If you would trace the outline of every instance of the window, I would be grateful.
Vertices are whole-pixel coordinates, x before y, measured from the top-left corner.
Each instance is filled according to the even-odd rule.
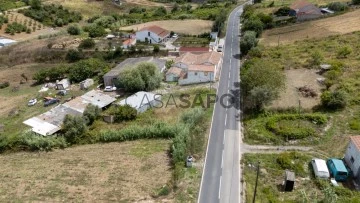
[[[350,159],[351,163],[354,163],[355,161],[352,155]]]
[[[194,75],[197,75],[197,72],[195,72]]]
[[[150,36],[150,32],[148,32],[148,36]]]

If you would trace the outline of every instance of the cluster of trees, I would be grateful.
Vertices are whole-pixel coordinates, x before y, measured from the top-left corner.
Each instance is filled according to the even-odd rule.
[[[71,35],[79,35],[81,33],[81,29],[76,25],[72,25],[67,28],[67,32]]]
[[[16,22],[14,22],[9,24],[8,23],[6,30],[5,28],[5,32],[10,34],[13,35],[16,33],[27,32],[28,32],[28,29],[31,33],[31,30],[24,25]]]
[[[112,106],[110,110],[109,108],[109,114],[114,116],[114,122],[118,123],[123,121],[127,121],[136,119],[137,115],[137,110],[133,108],[129,105],[124,105],[122,106]]]
[[[91,77],[98,76],[100,80],[104,74],[110,69],[109,65],[104,61],[96,58],[87,59],[81,60],[69,66],[63,65],[48,69],[43,69],[34,74],[33,79],[38,83],[43,83],[47,81],[54,81],[65,78],[67,76],[73,82],[79,82]]]
[[[126,91],[131,92],[146,91],[150,91],[155,89],[159,87],[162,80],[162,76],[160,72],[156,66],[152,63],[141,63],[134,67],[129,67],[125,69],[125,70],[121,72],[118,78],[117,85],[118,86],[125,88]]]
[[[106,33],[106,31],[104,27],[100,25],[94,23],[87,26],[84,26],[83,29],[84,31],[89,33],[89,37],[93,38],[100,37],[104,36]]]
[[[42,5],[41,1],[39,0],[31,0],[29,3],[31,8],[18,11],[24,14],[24,15],[42,23],[49,26],[60,27],[64,25],[67,25],[68,23],[79,22],[82,18],[81,14],[77,12],[73,12],[66,9],[61,5],[58,6],[53,4],[49,5]]]
[[[256,58],[247,61],[243,66],[241,73],[241,83],[243,94],[244,99],[245,103],[245,108],[249,109],[258,110],[262,110],[265,106],[269,104],[274,100],[278,98],[280,91],[285,85],[285,77],[281,70],[279,69],[277,65],[269,61],[264,61]]]

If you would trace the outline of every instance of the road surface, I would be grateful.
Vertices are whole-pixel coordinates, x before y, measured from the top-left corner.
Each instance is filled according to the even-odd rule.
[[[217,93],[219,100],[215,105],[209,140],[207,150],[203,174],[200,189],[198,203],[236,203],[240,202],[240,144],[241,140],[240,135],[240,101],[240,90],[238,85],[239,81],[240,52],[239,47],[239,32],[240,16],[244,6],[239,6],[231,12],[228,20],[225,43],[223,62]],[[234,99],[229,99],[226,94],[234,95]],[[233,106],[230,108],[225,106]]]

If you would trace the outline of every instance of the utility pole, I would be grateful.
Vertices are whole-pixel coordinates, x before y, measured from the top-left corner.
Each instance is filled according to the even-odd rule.
[[[257,169],[257,173],[255,186],[253,199],[253,203],[255,203],[256,195],[257,191],[258,179],[259,175],[260,161],[258,161]]]

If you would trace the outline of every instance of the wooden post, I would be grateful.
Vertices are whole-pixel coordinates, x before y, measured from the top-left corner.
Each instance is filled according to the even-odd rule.
[[[258,179],[259,175],[260,161],[258,161],[257,172],[256,181],[255,186],[253,199],[253,203],[255,203],[256,195],[257,191]]]

